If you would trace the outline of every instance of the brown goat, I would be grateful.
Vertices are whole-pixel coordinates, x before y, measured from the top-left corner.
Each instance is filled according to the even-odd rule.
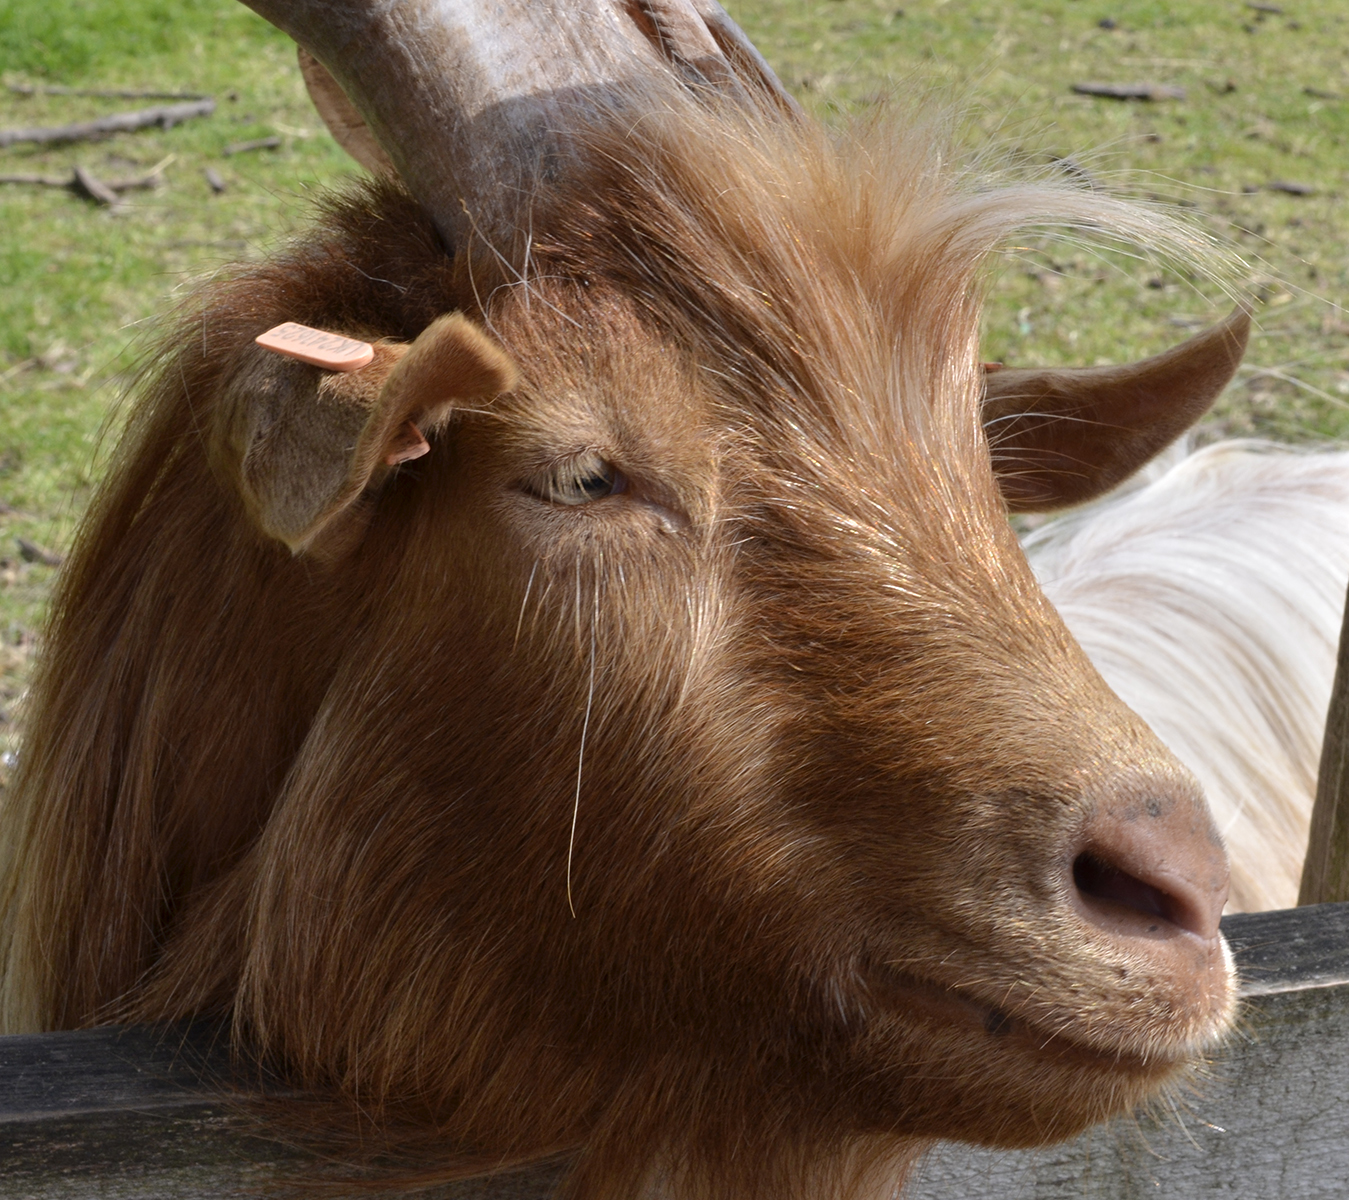
[[[928,1138],[1023,1146],[1063,1137],[1140,1101],[1222,1036],[1232,1016],[1230,969],[1218,930],[1226,867],[1197,786],[1094,672],[1038,589],[1005,519],[1007,507],[1047,506],[1108,487],[1202,412],[1240,359],[1243,317],[1141,368],[982,377],[977,360],[980,267],[992,249],[1028,223],[1107,221],[1143,239],[1165,234],[1153,217],[1063,188],[986,188],[951,166],[933,129],[917,123],[839,140],[771,108],[650,83],[577,122],[575,161],[528,193],[531,232],[488,257],[470,235],[455,244],[404,191],[383,183],[333,205],[307,243],[204,293],[143,400],[60,582],[1,848],[5,1023],[9,1030],[228,1015],[237,1048],[318,1097],[281,1115],[394,1179],[423,1180],[570,1153],[570,1196],[787,1197],[890,1189]],[[341,377],[258,350],[253,337],[289,319],[377,342],[371,366]],[[426,432],[432,453],[400,466],[384,462],[407,419]]]

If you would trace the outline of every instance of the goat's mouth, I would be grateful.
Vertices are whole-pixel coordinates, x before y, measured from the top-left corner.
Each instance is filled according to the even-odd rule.
[[[1005,1008],[969,990],[884,967],[867,973],[871,1017],[854,1042],[867,1107],[858,1109],[857,1120],[865,1125],[879,1118],[907,1134],[942,1137],[1008,1148],[1040,1145],[1074,1136],[1090,1125],[1127,1111],[1150,1096],[1193,1062],[1193,1046],[1168,1038],[1148,1053],[1073,1038],[1070,1031],[1039,1020],[1039,1010]],[[1050,1095],[1073,1096],[1073,1104],[1044,1104]]]
[[[964,989],[929,980],[886,966],[871,971],[872,994],[882,1010],[966,1032],[972,1039],[990,1039],[1004,1045],[1010,1052],[1014,1047],[1034,1055],[1050,1051],[1060,1056],[1066,1052],[1088,1064],[1136,1075],[1163,1076],[1190,1062],[1226,1028],[1214,1030],[1206,1036],[1154,1036],[1147,1039],[1146,1049],[1139,1049],[1129,1037],[1076,1036],[1072,1021],[1040,1022],[981,998]]]
[[[919,1016],[968,1027],[971,1031],[980,1030],[992,1037],[1005,1037],[1019,1027],[1024,1029],[1026,1024],[1000,1008],[978,999],[962,990],[930,981],[885,966],[872,971],[874,993],[886,1008],[899,1009]]]

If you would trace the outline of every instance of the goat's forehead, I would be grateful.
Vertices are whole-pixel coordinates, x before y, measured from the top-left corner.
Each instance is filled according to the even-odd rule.
[[[695,356],[638,319],[631,307],[609,300],[596,304],[576,301],[576,296],[523,296],[496,320],[496,330],[521,371],[521,385],[503,408],[520,438],[564,450],[568,445],[634,451],[686,446],[715,436],[717,403]]]
[[[979,433],[974,311],[958,314],[966,320],[933,325],[932,337],[923,337],[889,314],[861,310],[854,321],[834,310],[787,330],[773,314],[763,327],[728,331],[700,318],[695,306],[658,306],[602,286],[543,284],[517,293],[495,317],[498,334],[521,367],[525,382],[518,412],[540,432],[595,440],[584,431],[603,429],[634,444],[643,438],[679,444],[694,433],[728,446],[761,447],[777,466],[791,470],[794,463],[843,465],[866,476],[881,465],[902,460],[907,474],[922,474],[959,460],[962,472],[986,464],[987,452]]]

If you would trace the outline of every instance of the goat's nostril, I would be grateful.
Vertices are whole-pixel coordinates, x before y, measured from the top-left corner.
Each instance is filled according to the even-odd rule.
[[[1140,879],[1088,852],[1084,852],[1075,859],[1073,865],[1073,880],[1080,893],[1085,897],[1110,903],[1174,924],[1181,924],[1175,920],[1176,901],[1161,889]]]
[[[1228,871],[1222,847],[1199,797],[1190,789],[1153,787],[1140,796],[1123,789],[1102,801],[1085,823],[1068,864],[1060,868],[1072,881],[1063,880],[1078,912],[1110,938],[1168,939],[1183,931],[1210,943],[1219,936],[1219,922],[1227,891]]]

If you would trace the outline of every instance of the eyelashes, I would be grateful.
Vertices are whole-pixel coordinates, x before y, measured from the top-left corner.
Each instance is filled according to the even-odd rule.
[[[628,481],[624,475],[598,454],[590,453],[560,463],[549,469],[545,474],[526,484],[526,491],[547,503],[574,507],[587,504],[627,491]]]

